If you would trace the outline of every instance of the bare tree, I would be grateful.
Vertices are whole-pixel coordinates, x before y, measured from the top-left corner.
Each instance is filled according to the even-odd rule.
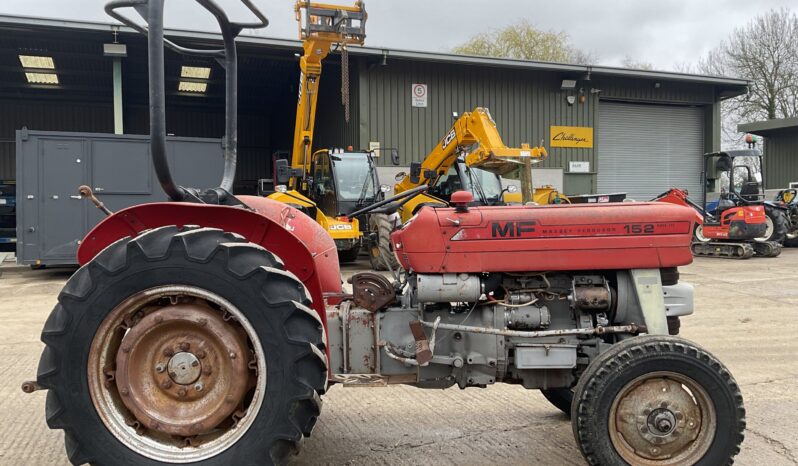
[[[477,34],[461,45],[454,48],[453,52],[463,54],[499,57],[534,60],[563,63],[590,64],[595,62],[596,58],[592,53],[579,50],[570,45],[568,35],[562,31],[546,31],[539,29],[525,20],[521,20],[503,29]]]
[[[736,130],[736,125],[742,122],[798,116],[798,16],[788,9],[772,10],[755,18],[745,26],[737,29],[724,41],[698,62],[696,69],[703,74],[721,76],[734,76],[747,79],[751,82],[748,95],[725,101],[722,108],[724,115],[724,143],[739,145],[742,137]]]

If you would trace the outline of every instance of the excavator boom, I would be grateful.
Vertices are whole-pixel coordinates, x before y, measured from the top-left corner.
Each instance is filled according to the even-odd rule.
[[[487,108],[476,107],[472,112],[467,112],[458,118],[448,132],[422,162],[411,167],[411,173],[394,187],[397,193],[406,191],[420,185],[433,183],[440,177],[446,174],[449,168],[461,158],[468,167],[477,168],[508,178],[520,179],[524,190],[529,193],[524,200],[531,201],[531,165],[541,162],[548,156],[544,147],[531,147],[527,144],[522,144],[520,148],[512,148],[505,145],[498,131],[496,124]]]

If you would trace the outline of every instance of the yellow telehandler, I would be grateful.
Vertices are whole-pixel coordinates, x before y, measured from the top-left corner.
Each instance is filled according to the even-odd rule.
[[[367,14],[363,3],[359,0],[352,6],[345,6],[297,1],[295,7],[304,52],[300,60],[300,75],[295,128],[290,160],[278,159],[274,161],[276,192],[267,197],[293,206],[315,219],[334,238],[340,262],[350,262],[355,260],[362,246],[363,236],[358,219],[346,215],[383,198],[374,162],[375,152],[324,148],[313,151],[313,142],[317,101],[323,61],[336,45],[341,54],[343,101],[348,120],[348,59],[347,46],[364,44]],[[398,154],[393,150],[391,159],[398,164]]]

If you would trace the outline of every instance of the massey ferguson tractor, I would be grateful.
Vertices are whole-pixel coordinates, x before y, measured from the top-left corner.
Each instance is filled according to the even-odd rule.
[[[543,391],[571,416],[576,443],[590,465],[730,465],[743,439],[745,409],[738,385],[721,362],[697,344],[668,334],[669,324],[693,312],[692,287],[679,281],[678,267],[691,263],[692,209],[665,203],[546,206],[471,207],[471,193],[455,192],[448,207],[424,207],[391,238],[404,273],[394,282],[370,271],[353,275],[350,290],[342,287],[335,244],[318,223],[290,206],[269,199],[231,194],[236,152],[235,36],[244,27],[265,26],[266,18],[247,0],[242,0],[260,20],[254,24],[233,23],[212,0],[196,0],[217,18],[224,38],[225,50],[193,50],[163,39],[163,0],[115,0],[105,8],[112,16],[148,34],[152,153],[159,180],[172,202],[139,205],[110,214],[82,240],[77,257],[82,267],[69,279],[42,331],[43,349],[36,380],[23,384],[24,391],[47,390],[46,419],[50,428],[63,430],[68,458],[73,464],[120,465],[257,465],[283,463],[312,432],[329,385],[381,386],[402,383],[435,390],[455,386],[473,391],[500,382]],[[221,187],[205,190],[176,186],[166,164],[163,45],[179,51],[219,58],[226,70],[227,102],[226,165]],[[374,210],[389,214],[419,190],[411,190],[374,205]],[[116,10],[134,6],[147,23],[136,25]]]

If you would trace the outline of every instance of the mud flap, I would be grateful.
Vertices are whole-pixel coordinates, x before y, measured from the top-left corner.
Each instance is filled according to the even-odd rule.
[[[660,273],[659,269],[632,269],[630,272],[637,297],[645,322],[647,329],[647,333],[653,335],[668,335],[665,305]]]

